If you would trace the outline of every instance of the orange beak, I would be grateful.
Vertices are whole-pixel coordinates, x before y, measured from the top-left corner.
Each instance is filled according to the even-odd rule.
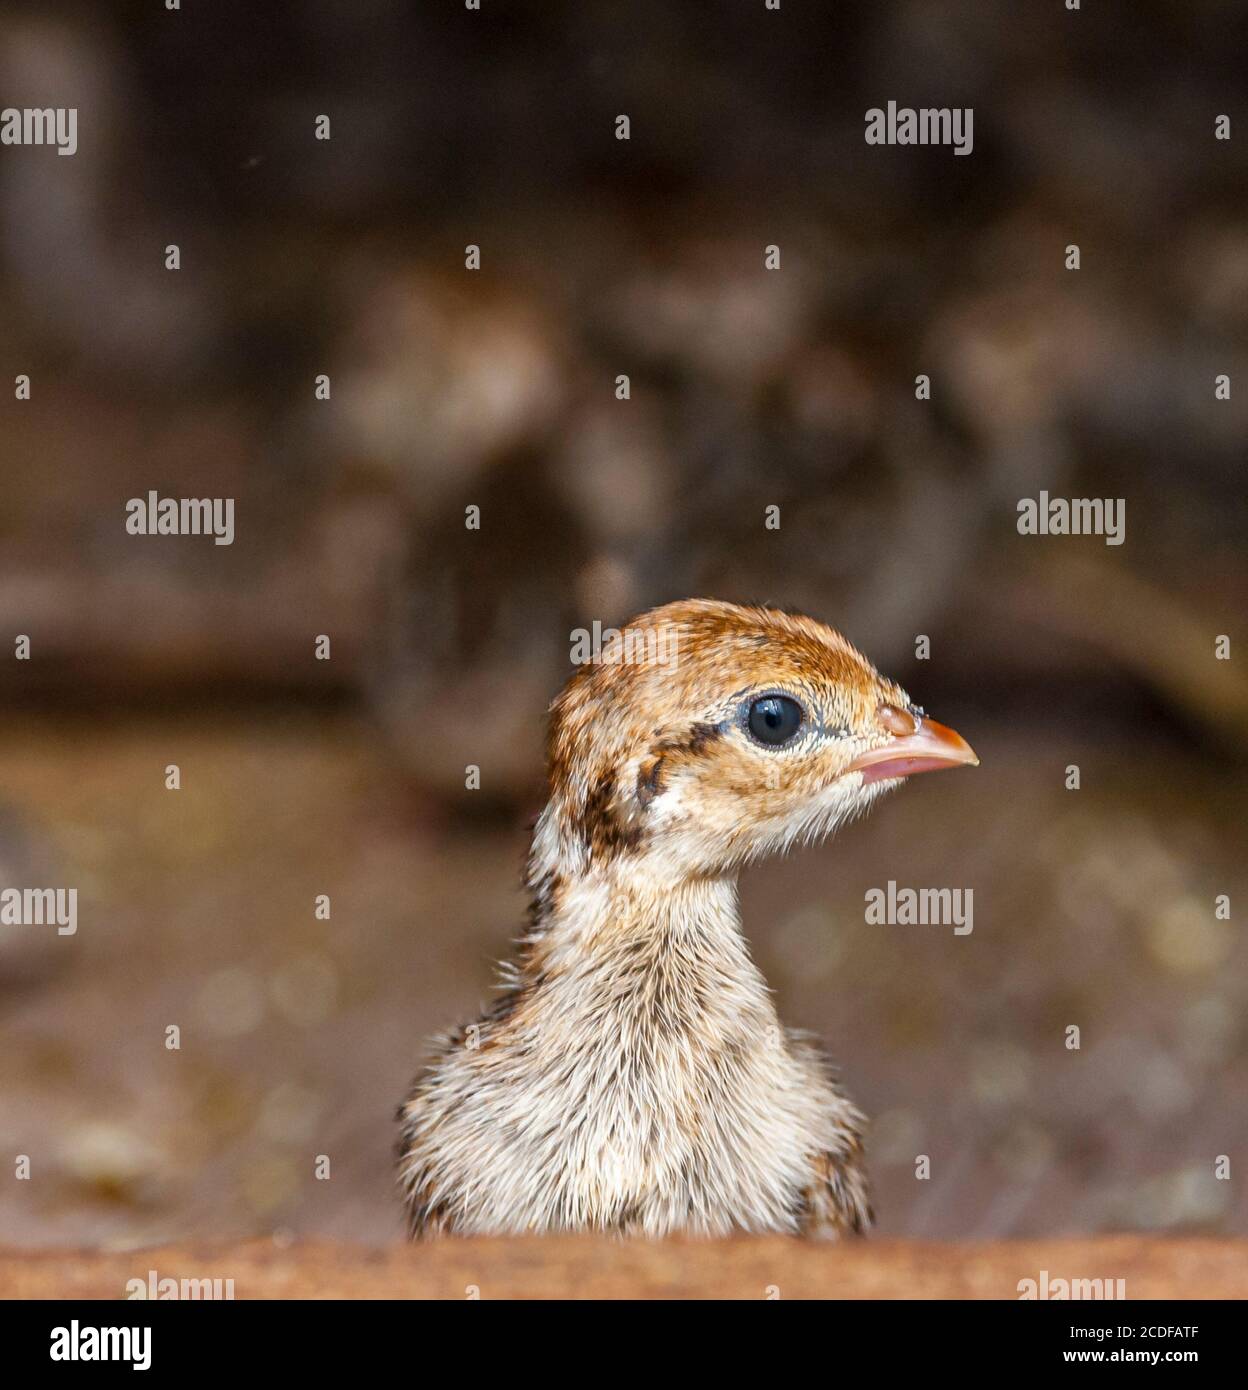
[[[861,771],[864,786],[881,780],[906,777],[916,773],[946,769],[964,765],[978,765],[979,759],[963,738],[953,730],[925,717],[920,718],[893,706],[881,706],[880,721],[894,736],[889,743],[860,755],[850,763],[846,771]]]

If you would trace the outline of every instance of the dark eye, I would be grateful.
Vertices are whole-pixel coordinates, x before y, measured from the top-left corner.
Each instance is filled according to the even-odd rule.
[[[801,706],[793,699],[780,695],[770,695],[754,700],[749,709],[747,723],[751,735],[761,743],[772,746],[778,746],[792,739],[801,726],[803,716]]]

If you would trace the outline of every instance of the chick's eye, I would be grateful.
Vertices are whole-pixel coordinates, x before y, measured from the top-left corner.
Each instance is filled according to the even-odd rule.
[[[792,739],[801,726],[803,716],[801,706],[788,696],[772,695],[755,700],[750,706],[747,723],[751,735],[760,742],[772,746],[778,746]]]

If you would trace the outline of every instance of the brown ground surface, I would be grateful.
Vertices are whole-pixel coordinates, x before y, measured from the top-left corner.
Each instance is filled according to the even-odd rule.
[[[1248,1242],[1113,1237],[1096,1240],[1028,1241],[962,1246],[886,1241],[840,1247],[780,1238],[748,1238],[711,1242],[621,1242],[584,1238],[450,1240],[414,1246],[369,1247],[318,1240],[281,1247],[263,1239],[232,1245],[192,1244],[123,1253],[0,1253],[0,1298],[74,1297],[110,1299],[123,1297],[127,1281],[155,1270],[160,1278],[233,1278],[236,1298],[644,1298],[1017,1299],[1019,1281],[1048,1271],[1050,1279],[1124,1279],[1126,1298],[1248,1299]]]
[[[414,789],[368,724],[352,718],[249,713],[227,721],[168,715],[114,722],[10,721],[0,734],[5,783],[0,841],[10,881],[78,884],[78,934],[24,926],[0,933],[0,1155],[29,1157],[30,1179],[0,1183],[0,1245],[124,1250],[267,1237],[388,1243],[402,1232],[393,1172],[394,1112],[434,1030],[469,1016],[489,994],[493,966],[522,922],[523,817],[465,819]],[[872,1124],[868,1144],[881,1239],[972,1241],[1107,1235],[1244,1236],[1248,1217],[1240,1170],[1248,1138],[1245,934],[1211,913],[1215,890],[1243,903],[1245,862],[1228,827],[1244,824],[1243,786],[1176,748],[1104,740],[1058,757],[1002,722],[971,721],[982,768],[908,787],[829,845],[749,872],[742,883],[745,928],[786,1021],[820,1034]],[[887,883],[974,886],[974,931],[864,923],[863,891]],[[1084,791],[1061,789],[1067,758],[1084,763]],[[182,766],[183,791],[163,790],[165,765]],[[332,895],[331,920],[313,916],[316,894]],[[1063,1045],[1070,1024],[1083,1028],[1079,1052]],[[930,1156],[930,1180],[916,1181],[916,1155]],[[181,1049],[164,1046],[169,1025],[181,1027]],[[1229,1157],[1229,1180],[1214,1176],[1219,1154]]]

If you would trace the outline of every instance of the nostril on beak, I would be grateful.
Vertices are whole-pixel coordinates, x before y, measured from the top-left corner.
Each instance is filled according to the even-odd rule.
[[[918,731],[919,721],[909,712],[889,703],[881,703],[877,710],[877,716],[880,723],[888,732],[899,737],[909,737]]]

